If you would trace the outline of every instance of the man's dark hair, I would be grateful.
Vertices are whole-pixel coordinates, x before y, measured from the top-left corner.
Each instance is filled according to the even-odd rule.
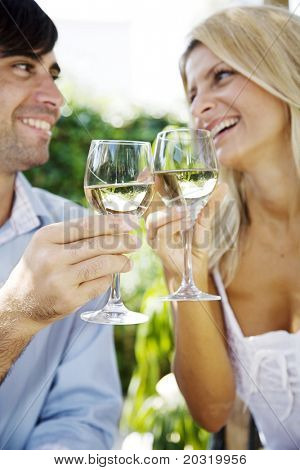
[[[0,0],[0,55],[3,56],[19,55],[35,52],[40,55],[50,52],[53,48],[58,36],[57,29],[52,21],[34,0]]]

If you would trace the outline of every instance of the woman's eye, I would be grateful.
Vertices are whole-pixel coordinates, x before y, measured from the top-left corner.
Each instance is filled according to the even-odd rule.
[[[216,82],[218,82],[222,80],[222,79],[232,75],[233,73],[233,71],[229,70],[220,70],[216,72],[215,71],[214,78]]]
[[[188,100],[189,104],[192,104],[197,94],[196,90],[191,90],[188,94]]]

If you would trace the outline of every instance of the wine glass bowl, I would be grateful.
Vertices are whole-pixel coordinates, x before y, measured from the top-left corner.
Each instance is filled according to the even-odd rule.
[[[149,157],[151,154],[151,149],[150,144],[146,142],[114,141],[94,140],[91,145],[85,176],[84,189],[86,197],[91,207],[100,214],[128,214],[142,216],[147,209],[152,199],[154,186],[153,177],[151,170]]]
[[[207,203],[217,183],[218,177],[218,167],[214,145],[210,132],[200,129],[195,130],[184,128],[163,131],[157,135],[154,162],[154,171],[156,187],[164,203],[168,207],[178,206],[186,208],[194,224],[199,213]],[[184,271],[181,285],[176,292],[162,298],[162,300],[174,301],[183,300],[220,300],[219,296],[211,295],[200,291],[196,286],[193,279],[192,266],[191,244],[193,233],[193,229],[182,231],[184,250]]]

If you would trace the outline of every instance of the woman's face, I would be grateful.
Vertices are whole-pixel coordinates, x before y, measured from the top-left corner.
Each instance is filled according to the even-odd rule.
[[[220,59],[204,45],[198,45],[192,51],[188,57],[186,65],[187,88],[191,111],[194,118],[196,128],[205,128],[212,131],[219,161],[224,166],[242,171],[254,168],[267,158],[273,159],[283,155],[281,149],[286,148],[286,138],[289,128],[289,119],[288,106],[281,100],[266,91],[234,70]]]

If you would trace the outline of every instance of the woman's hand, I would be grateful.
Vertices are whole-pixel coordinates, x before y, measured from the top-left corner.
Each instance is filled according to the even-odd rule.
[[[182,275],[184,263],[182,239],[181,232],[192,227],[193,223],[190,213],[185,207],[174,207],[172,208],[163,208],[158,211],[150,213],[146,222],[148,242],[161,258],[167,277],[180,282]],[[204,268],[207,273],[207,257],[208,251],[211,241],[211,223],[216,211],[227,192],[227,184],[221,183],[215,189],[208,203],[198,215],[195,222],[192,249],[195,280],[200,273]]]

